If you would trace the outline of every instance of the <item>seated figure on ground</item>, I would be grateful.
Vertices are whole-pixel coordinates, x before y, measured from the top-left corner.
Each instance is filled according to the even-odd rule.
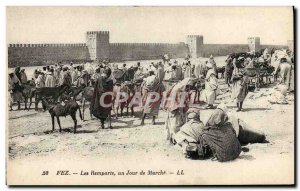
[[[218,161],[223,162],[233,160],[238,157],[241,151],[241,144],[256,143],[260,143],[264,142],[266,138],[264,134],[260,132],[249,127],[243,120],[235,118],[234,116],[229,117],[227,114],[226,107],[221,106],[214,110],[210,117],[205,125],[201,122],[199,112],[196,110],[190,110],[188,113],[188,122],[181,127],[179,132],[175,136],[175,140],[178,145],[181,146],[186,157],[196,159],[216,158]]]

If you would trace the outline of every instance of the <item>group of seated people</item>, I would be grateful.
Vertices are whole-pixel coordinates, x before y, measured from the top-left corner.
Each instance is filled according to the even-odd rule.
[[[221,162],[232,160],[238,157],[241,151],[241,145],[252,143],[264,143],[267,137],[261,132],[250,127],[242,120],[228,115],[226,105],[220,104],[217,109],[214,110],[205,124],[201,121],[199,109],[190,108],[187,113],[187,121],[174,136],[175,143],[179,145],[182,149],[184,154],[187,158],[198,159],[214,158]]]

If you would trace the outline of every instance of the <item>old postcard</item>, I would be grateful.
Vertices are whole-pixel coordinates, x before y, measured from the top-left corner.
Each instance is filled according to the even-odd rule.
[[[7,147],[6,166],[7,185],[214,185],[294,185],[295,149],[294,46],[294,7],[29,7],[6,7],[7,25],[7,117],[6,143]]]

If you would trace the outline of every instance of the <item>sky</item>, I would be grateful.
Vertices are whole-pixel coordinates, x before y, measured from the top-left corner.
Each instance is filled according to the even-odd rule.
[[[86,39],[85,35],[87,31],[99,31],[104,30],[110,32],[110,43],[173,43],[186,42],[186,36],[194,34],[203,35],[205,44],[246,44],[248,36],[256,36],[260,37],[261,44],[272,44],[285,45],[288,40],[293,40],[293,11],[292,7],[7,7],[6,11],[7,31],[7,44],[14,43],[85,43]]]

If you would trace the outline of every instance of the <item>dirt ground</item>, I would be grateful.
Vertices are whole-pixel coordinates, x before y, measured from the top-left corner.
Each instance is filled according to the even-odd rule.
[[[294,179],[294,94],[287,95],[289,104],[285,105],[270,104],[267,100],[269,95],[275,90],[270,86],[257,92],[250,92],[245,100],[243,112],[236,112],[235,104],[227,97],[218,99],[216,103],[226,102],[230,113],[242,119],[252,127],[263,131],[266,135],[268,143],[260,144],[249,144],[242,147],[248,148],[249,152],[242,152],[236,160],[230,162],[222,163],[208,159],[203,161],[186,159],[178,146],[170,145],[166,140],[164,124],[165,112],[160,110],[156,125],[151,125],[151,120],[147,118],[145,126],[140,126],[140,112],[136,111],[136,117],[128,117],[113,119],[112,123],[113,129],[100,129],[100,122],[95,119],[91,120],[87,109],[85,115],[86,121],[81,121],[78,116],[79,125],[77,134],[73,134],[73,123],[70,116],[60,119],[64,131],[59,134],[57,122],[55,132],[49,132],[52,128],[50,116],[48,112],[29,110],[31,111],[9,111],[8,122],[8,177],[19,177],[7,179],[11,184],[30,184],[34,182],[38,184],[74,184],[75,179],[77,184],[266,184],[292,184]],[[106,177],[96,179],[76,176],[71,179],[54,176],[50,179],[41,178],[40,173],[48,168],[52,174],[61,169],[69,169],[75,171],[94,169],[120,170],[145,169],[167,170],[169,176],[143,178],[135,177],[121,177],[117,179]],[[205,123],[212,110],[201,109],[201,120]],[[184,170],[185,176],[172,176],[178,170]]]

